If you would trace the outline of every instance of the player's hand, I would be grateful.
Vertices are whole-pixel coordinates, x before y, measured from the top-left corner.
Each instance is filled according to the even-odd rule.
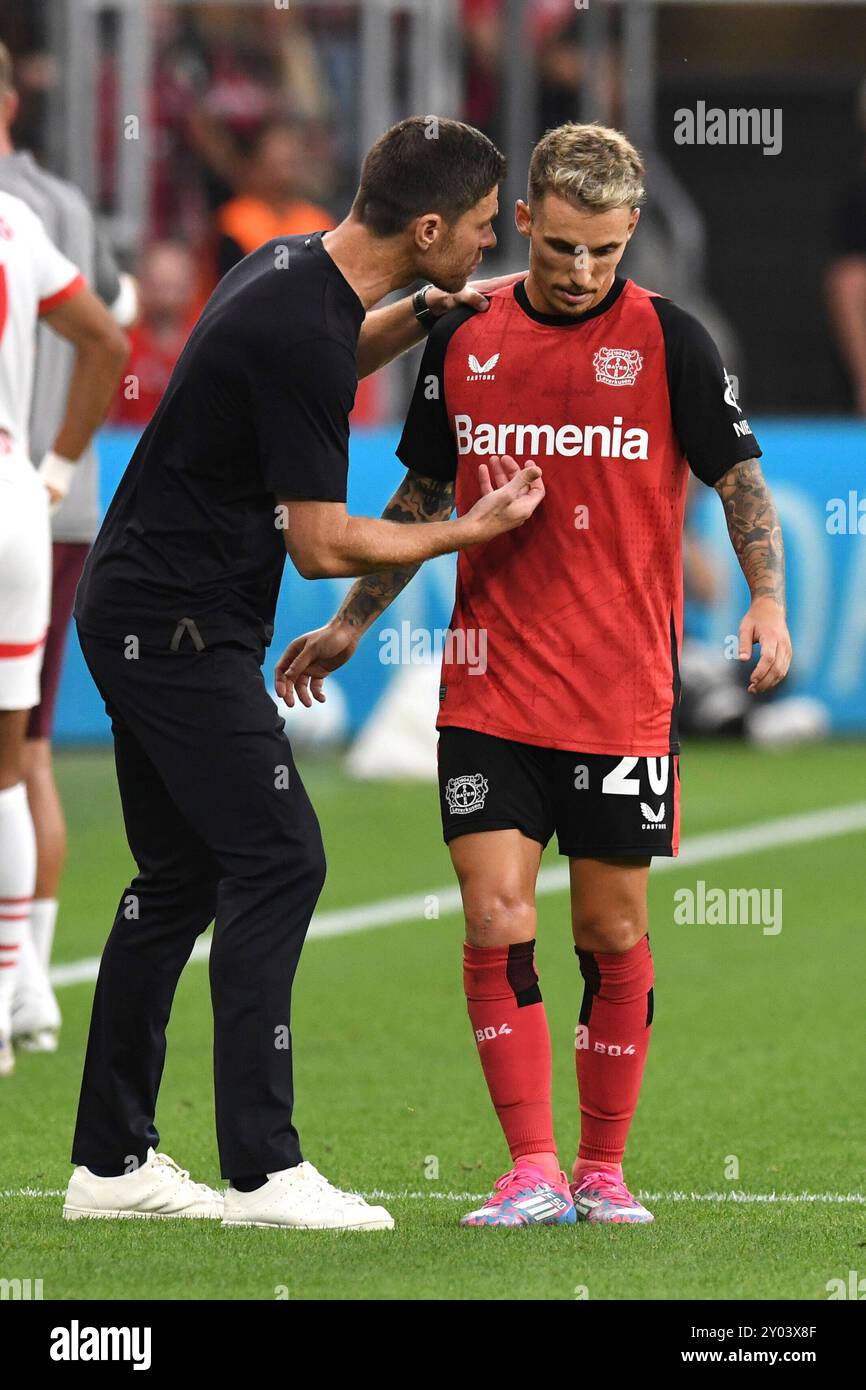
[[[457,523],[472,533],[470,543],[483,542],[523,524],[529,519],[543,499],[545,492],[541,469],[530,460],[522,469],[512,457],[493,455],[488,464],[480,464],[478,473],[481,498]]]
[[[335,619],[325,626],[296,638],[285,651],[275,667],[275,687],[277,695],[283,699],[289,707],[294,707],[296,693],[304,707],[311,707],[313,700],[324,703],[326,699],[323,689],[323,681],[326,676],[346,663],[354,653],[361,635],[349,624]]]
[[[792,644],[783,609],[773,598],[767,596],[754,599],[739,628],[739,661],[751,660],[753,647],[756,642],[760,644],[760,658],[751,675],[747,693],[755,694],[766,691],[779,684],[788,672],[792,658]]]
[[[53,515],[58,509],[65,497],[66,493],[47,484],[44,484],[49,504],[49,514]]]
[[[461,305],[467,305],[479,312],[486,312],[490,306],[487,297],[498,289],[507,287],[528,276],[528,269],[519,272],[468,283],[463,289],[455,293],[450,293],[434,288],[428,290],[426,298],[427,307],[438,317]]]

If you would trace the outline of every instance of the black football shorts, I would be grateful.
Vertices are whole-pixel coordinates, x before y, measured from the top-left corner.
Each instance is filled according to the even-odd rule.
[[[538,747],[461,728],[447,727],[440,730],[438,756],[441,811],[446,844],[461,835],[514,828],[545,847],[555,830],[560,854],[570,857],[673,856],[679,851],[679,756],[645,757],[589,754]]]

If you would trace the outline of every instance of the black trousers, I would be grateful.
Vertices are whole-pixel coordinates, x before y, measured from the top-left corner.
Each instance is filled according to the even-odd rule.
[[[74,1163],[122,1170],[159,1141],[154,1115],[166,1050],[166,1029],[178,980],[198,935],[215,919],[209,968],[214,1024],[214,1074],[217,1137],[223,1177],[270,1173],[302,1161],[294,1123],[290,1007],[292,983],[308,925],[325,879],[325,860],[318,820],[297,772],[281,718],[267,692],[255,653],[230,644],[203,649],[142,648],[132,657],[122,641],[79,633],[83,654],[112,721],[118,781],[128,842],[139,871],[123,892],[101,962],[95,994],[72,1155]]]

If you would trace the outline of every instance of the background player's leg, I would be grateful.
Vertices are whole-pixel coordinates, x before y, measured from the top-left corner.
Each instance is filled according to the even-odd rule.
[[[464,979],[468,1009],[490,1095],[514,1160],[530,1155],[549,1177],[560,1178],[552,1125],[550,1036],[534,963],[536,926],[535,885],[543,846],[514,828],[459,836],[448,845],[461,888],[465,918]]]
[[[89,548],[87,544],[55,542],[52,547],[53,565],[50,618],[40,676],[40,702],[30,713],[25,746],[24,775],[36,839],[37,856],[36,879],[28,933],[22,945],[22,960],[13,1007],[13,1032],[16,1045],[34,1051],[55,1051],[61,1022],[60,1008],[48,977],[57,915],[60,880],[66,854],[66,822],[54,774],[51,744],[54,716],[75,593]]]
[[[13,1030],[15,1045],[33,1051],[56,1051],[61,1021],[60,1009],[48,976],[58,906],[57,892],[66,846],[65,823],[53,773],[50,742],[47,738],[32,738],[29,732],[24,747],[24,778],[36,839],[36,877],[28,931],[22,944],[22,958],[13,1004]],[[39,708],[31,712],[29,729],[33,727],[33,717],[39,713]]]
[[[67,849],[65,816],[54,774],[51,744],[55,710],[76,588],[89,550],[88,544],[57,542],[52,545],[53,573],[51,600],[51,618],[45,643],[40,682],[40,703],[31,713],[27,731],[24,773],[37,842],[37,870],[30,933],[38,960],[44,971],[48,971],[52,951],[61,877]]]
[[[27,940],[36,869],[35,836],[24,783],[24,740],[30,711],[38,702],[43,639],[47,628],[50,603],[50,535],[46,492],[26,459],[13,460],[13,474],[3,480],[3,496],[0,511],[0,800],[0,909],[4,966],[0,973],[0,1032],[4,1036],[0,1070],[8,1074],[12,1067],[11,1034],[11,1004],[20,964],[22,943]]]
[[[34,738],[28,735],[25,745],[25,781],[37,839],[37,873],[34,904],[34,914],[31,929],[38,957],[45,969],[50,963],[57,910],[57,896],[67,848],[65,819],[54,775],[50,740],[46,737]]]
[[[36,868],[35,838],[22,773],[24,734],[29,714],[28,710],[0,710],[0,1076],[10,1074],[14,1065],[11,1040],[11,1010],[21,955],[21,947],[27,930]]]
[[[585,987],[576,1040],[576,1061],[582,1122],[580,1144],[573,1174],[576,1181],[592,1170],[608,1171],[622,1178],[621,1166],[628,1132],[637,1104],[650,1039],[653,1008],[653,971],[647,931],[647,889],[650,859],[635,860],[570,859],[573,935]]]
[[[94,999],[72,1158],[102,1176],[119,1175],[138,1165],[160,1141],[154,1118],[166,1047],[165,1033],[178,980],[196,939],[212,921],[216,906],[218,869],[206,847],[182,817],[157,772],[131,732],[115,717],[113,721],[116,766],[127,838],[139,870],[121,896],[111,932],[102,955]]]

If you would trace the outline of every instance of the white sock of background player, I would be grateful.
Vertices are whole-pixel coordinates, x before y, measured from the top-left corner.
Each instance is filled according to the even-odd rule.
[[[52,953],[58,907],[58,900],[54,898],[33,899],[30,922],[30,933],[39,961],[46,972],[49,968]]]
[[[21,942],[28,930],[36,870],[36,841],[25,784],[22,782],[0,791],[0,1028],[8,1029],[12,1001],[21,952]]]

